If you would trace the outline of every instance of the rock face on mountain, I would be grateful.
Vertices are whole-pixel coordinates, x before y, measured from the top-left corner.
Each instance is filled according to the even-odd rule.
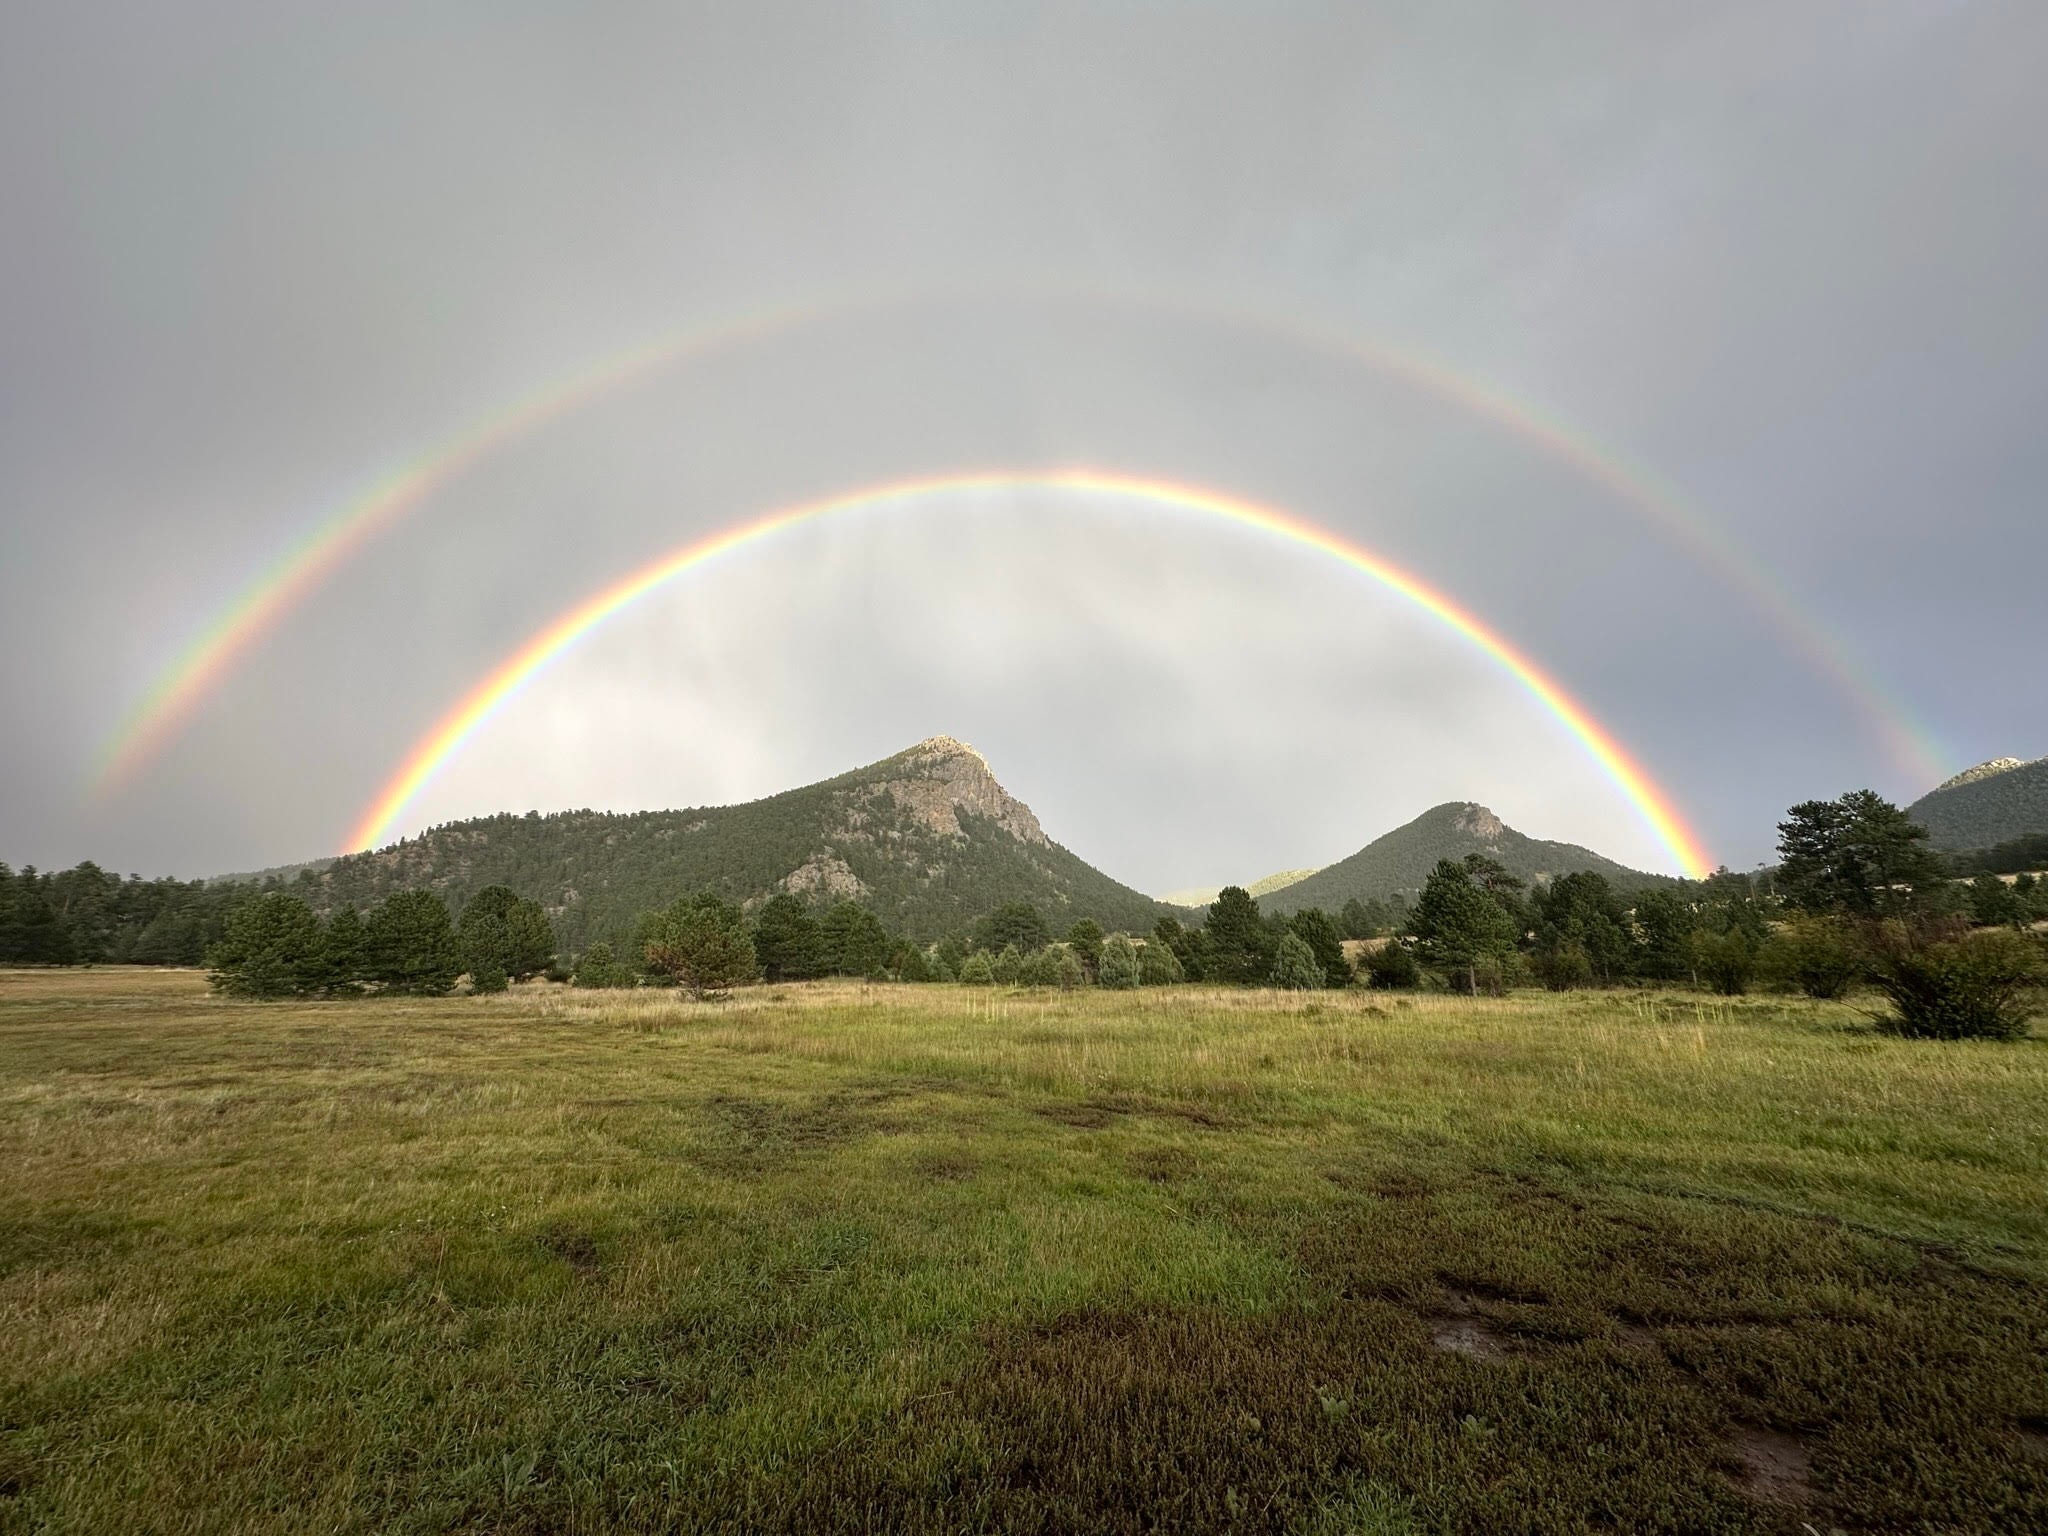
[[[340,858],[300,876],[300,888],[321,908],[370,904],[394,889],[421,886],[440,890],[455,907],[483,885],[503,883],[549,907],[564,946],[576,951],[595,938],[624,935],[642,912],[706,888],[749,906],[783,890],[823,903],[849,897],[870,906],[891,928],[926,939],[964,926],[1007,900],[1031,901],[1057,929],[1088,916],[1110,929],[1146,930],[1169,908],[1097,871],[1048,837],[1031,809],[1006,791],[977,751],[943,735],[836,778],[738,806],[634,813],[582,811],[500,816],[449,824],[382,850]]]
[[[1512,874],[1528,882],[1580,871],[1600,872],[1619,889],[1637,889],[1662,882],[1663,877],[1636,871],[1576,845],[1530,838],[1508,826],[1486,806],[1455,801],[1435,807],[1409,823],[1382,836],[1354,854],[1264,898],[1261,907],[1286,914],[1313,906],[1336,912],[1350,899],[1385,900],[1397,895],[1414,896],[1440,859],[1460,860],[1475,851],[1496,859]]]
[[[1988,848],[2025,836],[2048,833],[2048,756],[2031,762],[2005,756],[1957,774],[1907,808],[1909,816],[1928,829],[1934,847],[1948,852]]]

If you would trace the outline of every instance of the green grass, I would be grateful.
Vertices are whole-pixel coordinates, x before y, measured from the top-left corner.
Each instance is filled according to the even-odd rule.
[[[268,1006],[217,1001],[192,974],[0,972],[0,1529],[50,1531],[1297,1531],[2014,1531],[2048,1526],[2048,1043],[1929,1045],[1878,1037],[1842,1006],[1633,993],[1473,1001],[1167,991],[1039,996],[848,986],[753,990],[723,1005],[549,989],[435,1002]]]

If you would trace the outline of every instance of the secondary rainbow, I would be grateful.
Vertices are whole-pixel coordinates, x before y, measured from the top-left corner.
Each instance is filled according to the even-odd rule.
[[[671,336],[611,356],[522,398],[354,494],[240,591],[163,670],[105,745],[93,786],[102,793],[126,783],[165,746],[253,645],[352,556],[482,459],[526,434],[664,370],[830,319],[962,296],[886,293],[759,309],[727,324]],[[1942,776],[1947,754],[1922,725],[1829,635],[1761,563],[1740,551],[1668,486],[1552,416],[1415,353],[1308,324],[1291,316],[1221,304],[1205,296],[1040,288],[1025,296],[1165,314],[1202,323],[1239,327],[1386,374],[1507,432],[1600,487],[1604,494],[1640,515],[1764,612],[1814,669],[1852,700],[1910,781],[1930,782]]]
[[[537,674],[591,631],[661,586],[734,550],[805,522],[891,503],[992,491],[1073,493],[1122,498],[1216,517],[1265,531],[1335,557],[1428,612],[1493,659],[1569,731],[1621,791],[1684,873],[1703,876],[1714,866],[1669,797],[1598,722],[1532,659],[1446,595],[1366,549],[1284,511],[1216,491],[1162,480],[1084,468],[1040,472],[996,471],[897,481],[785,508],[685,545],[590,596],[546,625],[490,673],[420,740],[360,819],[344,852],[382,845],[411,801],[483,725]]]

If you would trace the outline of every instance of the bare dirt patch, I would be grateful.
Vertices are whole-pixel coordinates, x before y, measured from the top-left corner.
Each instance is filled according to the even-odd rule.
[[[1813,1501],[1810,1456],[1802,1443],[1790,1434],[1753,1424],[1739,1424],[1729,1443],[1742,1468],[1732,1480],[1739,1490],[1762,1501],[1787,1506],[1805,1506]]]

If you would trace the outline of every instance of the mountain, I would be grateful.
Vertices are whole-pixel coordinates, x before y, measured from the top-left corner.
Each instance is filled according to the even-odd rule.
[[[813,785],[731,807],[628,813],[584,811],[499,816],[444,825],[396,845],[307,868],[292,887],[325,911],[346,903],[365,908],[397,888],[438,889],[455,908],[481,887],[501,882],[549,907],[563,946],[578,951],[595,938],[628,934],[639,915],[689,892],[708,889],[749,906],[783,890],[824,902],[852,896],[871,908],[893,929],[924,940],[961,928],[1006,901],[1032,901],[1057,930],[1088,916],[1108,930],[1146,931],[1170,908],[1110,879],[1046,836],[1032,810],[1005,791],[977,751],[948,737],[934,737],[880,762]]]
[[[1441,859],[1461,860],[1469,853],[1486,853],[1523,881],[1582,871],[1599,872],[1621,890],[1662,883],[1666,878],[1633,870],[1579,846],[1530,838],[1506,825],[1488,809],[1475,803],[1443,803],[1374,841],[1356,853],[1272,894],[1261,902],[1262,908],[1286,914],[1314,906],[1336,913],[1349,899],[1386,900],[1400,893],[1413,897]]]
[[[1314,867],[1274,873],[1253,882],[1245,888],[1254,898],[1262,898],[1287,886],[1299,882],[1318,872]],[[1170,893],[1158,898],[1174,906],[1204,908],[1214,903],[1220,893],[1221,887],[1189,888]]]
[[[1986,848],[2032,834],[2048,833],[2048,757],[2026,762],[2013,758],[1999,758],[1958,774],[1906,808],[1909,815],[1929,830],[1932,846],[1948,852]]]

